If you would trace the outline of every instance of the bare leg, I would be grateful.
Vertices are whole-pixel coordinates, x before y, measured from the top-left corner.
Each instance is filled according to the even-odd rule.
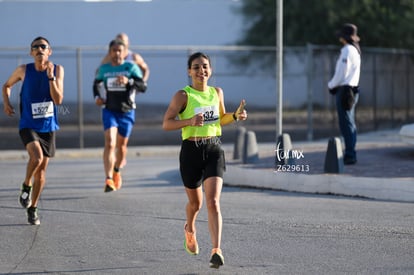
[[[27,144],[26,147],[27,153],[28,151],[29,158],[26,169],[26,174],[24,182],[26,186],[32,186],[32,179],[36,171],[41,165],[43,161],[43,153],[40,145],[38,141],[34,141]]]
[[[117,136],[116,149],[116,159],[114,165],[114,166],[118,168],[122,168],[126,162],[127,148],[128,141],[129,139],[128,137],[124,137],[118,134]]]
[[[198,214],[202,206],[203,196],[202,189],[201,185],[199,188],[193,189],[185,188],[187,194],[188,200],[186,207],[187,229],[188,232],[195,232],[195,222]]]
[[[220,248],[221,243],[222,225],[222,217],[220,207],[220,199],[223,182],[223,179],[219,177],[210,177],[205,180],[204,184],[204,188],[206,197],[206,202],[208,214],[208,222],[211,240],[213,248]]]
[[[49,162],[49,158],[48,157],[44,157],[42,162],[41,164],[36,171],[34,175],[34,179],[32,197],[32,207],[37,207],[37,205],[46,182],[46,170]]]
[[[116,141],[117,129],[116,127],[112,127],[108,129],[107,129],[104,134],[105,138],[105,144],[104,148],[103,159],[105,174],[106,177],[112,178],[113,174],[113,170],[115,163],[115,153]]]

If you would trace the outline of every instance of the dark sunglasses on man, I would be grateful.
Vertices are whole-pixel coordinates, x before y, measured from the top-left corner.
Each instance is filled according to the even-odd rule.
[[[32,50],[36,50],[40,48],[43,50],[48,49],[49,47],[48,45],[44,44],[40,44],[38,45],[34,45],[30,48],[32,48]]]

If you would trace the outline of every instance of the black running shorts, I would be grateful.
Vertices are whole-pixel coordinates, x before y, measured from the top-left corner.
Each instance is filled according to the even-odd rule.
[[[209,177],[221,177],[222,179],[225,169],[225,161],[224,152],[221,147],[221,143],[219,138],[214,138],[212,139],[208,139],[197,141],[184,140],[182,143],[179,159],[180,159],[180,170],[181,176],[184,186],[191,189],[195,189],[201,186],[202,182]]]
[[[55,136],[55,132],[47,132],[45,133],[37,132],[33,130],[28,128],[24,128],[19,131],[19,134],[24,145],[25,146],[29,143],[34,141],[38,141],[42,149],[44,156],[49,157],[54,157],[56,148]]]

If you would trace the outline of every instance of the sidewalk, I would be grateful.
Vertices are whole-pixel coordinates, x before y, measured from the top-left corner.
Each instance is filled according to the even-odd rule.
[[[252,164],[243,164],[233,161],[228,167],[228,172],[225,180],[231,185],[249,185],[259,188],[265,188],[295,192],[343,195],[369,198],[383,200],[414,202],[414,147],[401,141],[397,131],[383,131],[359,135],[357,144],[358,164],[345,166],[342,174],[328,174],[324,173],[325,156],[329,139],[313,142],[296,143],[292,140],[292,148],[303,152],[303,158],[295,161],[298,168],[308,171],[292,172],[285,172],[275,167],[275,144],[259,145],[259,162]]]
[[[277,171],[275,164],[275,144],[258,144],[259,154],[259,160],[252,164],[244,164],[239,160],[233,160],[233,144],[224,144],[222,148],[226,151],[227,171],[224,177],[225,183],[229,186],[240,186],[254,188],[262,188],[287,191],[323,194],[330,194],[362,197],[383,200],[414,202],[414,147],[401,141],[397,131],[382,131],[359,135],[357,144],[358,158],[358,164],[344,167],[344,172],[340,174],[324,174],[324,168],[325,156],[328,143],[328,139],[319,141],[295,143],[292,139],[292,147],[303,152],[303,158],[294,162],[301,167],[306,167],[306,171],[294,172]],[[138,146],[129,148],[128,158],[141,157],[149,157],[178,156],[171,160],[178,162],[179,146],[176,146]],[[57,149],[56,158],[78,158],[95,157],[101,159],[102,148],[94,148],[92,149]],[[10,159],[18,159],[27,158],[25,151],[21,150],[1,151],[0,162]]]

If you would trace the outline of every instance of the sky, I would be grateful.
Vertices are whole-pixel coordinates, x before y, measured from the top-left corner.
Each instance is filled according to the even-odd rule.
[[[0,47],[19,46],[27,46],[35,36],[40,35],[47,37],[56,46],[65,46],[104,45],[119,32],[126,32],[130,37],[131,44],[142,45],[184,45],[188,44],[203,45],[219,45],[232,44],[239,38],[242,27],[241,17],[232,10],[240,6],[240,2],[231,0],[154,0],[150,2],[129,2],[121,1],[109,2],[55,1],[0,0],[0,32],[1,36]]]

